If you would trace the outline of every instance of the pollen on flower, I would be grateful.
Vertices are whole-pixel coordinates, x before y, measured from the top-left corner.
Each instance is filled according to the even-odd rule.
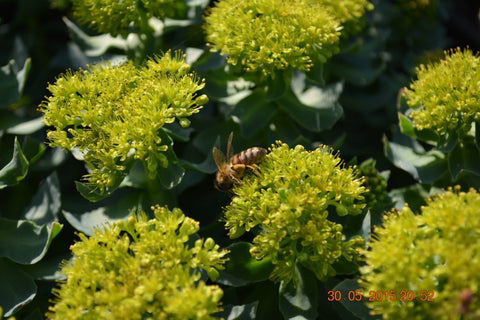
[[[166,124],[178,120],[182,126],[189,126],[190,122],[187,118],[198,112],[208,99],[204,94],[197,97],[197,93],[206,84],[190,73],[185,73],[185,69],[189,67],[178,52],[173,55],[169,52],[161,56],[156,56],[140,67],[135,67],[131,60],[119,66],[103,65],[95,65],[75,73],[70,71],[58,78],[56,82],[48,87],[51,94],[39,107],[44,114],[43,122],[55,129],[47,134],[51,147],[60,147],[66,150],[78,150],[91,172],[85,178],[87,183],[103,192],[108,187],[121,182],[133,159],[143,161],[148,177],[153,178],[157,175],[157,167],[167,167],[169,160],[164,154],[169,148],[168,141],[162,137],[162,127]]]
[[[182,1],[170,0],[156,0],[158,1],[134,0],[113,1],[105,0],[90,0],[86,1],[80,0],[72,0],[74,16],[82,23],[87,24],[92,28],[103,33],[109,33],[115,36],[119,34],[125,36],[131,32],[136,32],[144,33],[149,31],[148,20],[153,17],[160,19],[167,17],[174,18],[181,18],[185,14],[187,7]]]
[[[478,236],[480,228],[480,195],[473,189],[463,193],[459,188],[451,188],[444,193],[431,197],[417,215],[406,205],[400,212],[393,211],[385,217],[383,227],[375,228],[375,237],[369,242],[369,249],[363,251],[366,265],[360,269],[362,275],[359,283],[367,293],[371,290],[394,291],[399,295],[402,289],[411,290],[415,298],[421,299],[423,293],[431,292],[432,299],[421,303],[412,303],[415,301],[401,301],[394,303],[386,299],[367,302],[374,314],[382,315],[383,319],[443,319],[462,318],[458,313],[461,291],[468,289],[477,296],[479,279],[477,271],[480,267],[480,249],[478,243]],[[476,299],[465,312],[468,318],[479,318],[480,302]]]
[[[290,0],[286,1],[261,0],[243,1],[224,0],[218,2],[207,17],[205,27],[208,41],[211,45],[212,49],[228,56],[228,63],[234,66],[238,65],[250,72],[260,72],[267,76],[273,76],[275,71],[299,69],[305,71],[309,70],[311,66],[310,60],[317,62],[322,55],[328,57],[337,52],[339,39],[338,24],[334,17],[329,14],[320,3],[303,0],[297,1]],[[320,46],[310,47],[310,43],[316,43]]]
[[[292,149],[279,141],[268,150],[270,151],[259,165],[260,169],[258,175],[245,178],[240,185],[235,187],[235,195],[230,205],[225,208],[225,223],[231,237],[237,237],[254,228],[258,229],[250,253],[257,259],[270,259],[274,265],[274,270],[271,276],[273,280],[293,284],[297,283],[296,266],[297,262],[314,273],[318,279],[324,280],[336,274],[332,265],[343,256],[351,260],[358,256],[358,250],[363,242],[362,238],[353,237],[347,240],[342,233],[342,226],[327,218],[333,214],[340,215],[357,215],[362,213],[365,206],[363,194],[365,190],[362,179],[356,176],[354,169],[341,167],[339,158],[332,154],[331,150],[323,146],[313,151],[308,151],[299,145]],[[337,212],[331,212],[331,208],[336,208]]]
[[[408,105],[412,110],[409,115],[418,130],[429,129],[434,131],[440,136],[447,135],[457,135],[461,138],[468,135],[473,123],[480,120],[478,109],[480,102],[480,94],[478,87],[480,80],[480,57],[468,49],[462,50],[458,48],[445,52],[446,57],[439,62],[425,65],[420,65],[417,69],[417,77],[404,92]]]
[[[82,317],[98,319],[142,319],[147,314],[154,319],[197,319],[200,313],[202,319],[214,319],[213,313],[218,312],[223,291],[217,285],[207,285],[201,278],[199,269],[203,269],[213,277],[218,277],[218,269],[222,269],[227,251],[219,249],[212,239],[198,240],[194,247],[188,244],[190,238],[198,229],[198,223],[185,217],[180,209],[169,210],[163,207],[153,206],[155,219],[147,220],[145,213],[140,212],[123,221],[107,226],[90,237],[80,234],[80,241],[71,247],[73,258],[62,266],[62,271],[66,278],[54,291],[56,298],[47,315],[49,319],[73,319]]]

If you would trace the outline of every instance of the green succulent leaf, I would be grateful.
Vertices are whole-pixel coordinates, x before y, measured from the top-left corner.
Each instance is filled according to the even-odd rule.
[[[480,122],[475,122],[474,127],[475,125],[475,142],[477,149],[479,149],[480,151]]]
[[[365,298],[362,294],[362,290],[355,279],[345,279],[333,288],[332,291],[340,291],[342,295],[341,304],[348,310],[353,314],[362,319],[375,319],[369,314],[370,310],[363,302]]]
[[[10,60],[8,64],[0,68],[0,83],[2,84],[0,87],[0,95],[2,98],[0,102],[0,109],[3,109],[18,101],[20,98],[29,72],[31,67],[31,59],[27,58],[22,66],[16,64],[18,63],[14,60]]]
[[[258,305],[258,302],[253,302],[248,304],[242,305],[227,305],[223,306],[223,310],[215,315],[224,319],[235,320],[248,320],[256,318],[256,313]]]
[[[295,270],[299,280],[295,287],[286,285],[282,282],[279,291],[279,308],[285,319],[316,319],[318,315],[317,311],[318,291],[316,278],[313,272],[304,268],[297,264]]]
[[[378,40],[375,41],[365,42],[365,39],[359,39],[355,43],[348,48],[342,48],[340,52],[348,54],[340,54],[333,57],[330,63],[326,64],[325,68],[330,72],[348,82],[358,86],[365,86],[370,84],[378,78],[384,70],[385,66],[385,62],[378,62],[380,59],[371,53],[378,52],[380,44]]]
[[[0,305],[4,312],[3,316],[7,317],[12,315],[21,308],[32,301],[35,297],[37,293],[37,286],[31,276],[22,271],[16,264],[5,258],[0,258],[0,283],[2,284],[0,287]]]
[[[5,257],[21,264],[33,264],[41,260],[46,253],[51,243],[61,230],[63,226],[56,222],[39,226],[32,222],[24,220],[13,220],[0,218],[0,257]]]
[[[408,117],[401,113],[398,113],[399,125],[401,132],[409,136],[414,139],[417,138],[416,133],[415,127],[414,127],[412,122]]]
[[[56,172],[54,172],[43,182],[29,206],[25,211],[23,216],[27,220],[34,222],[38,225],[46,224],[51,222],[58,221],[58,215],[61,205],[61,199],[60,188],[58,178]]]
[[[13,155],[11,161],[5,166],[0,170],[0,189],[16,184],[25,178],[27,174],[29,165],[28,161],[23,152],[19,142],[15,137]]]
[[[32,165],[45,154],[46,149],[47,149],[44,143],[35,139],[30,136],[26,136],[22,144],[22,150],[30,165]]]
[[[237,117],[240,121],[240,126],[245,137],[248,138],[252,136],[260,130],[268,125],[268,122],[278,109],[274,103],[268,102],[264,90],[256,90],[238,103],[233,110],[232,115]]]
[[[270,101],[275,100],[281,97],[285,92],[292,79],[291,71],[282,71],[284,72],[277,71],[274,78],[270,77],[267,78],[267,93],[265,98]]]
[[[326,130],[332,127],[340,118],[343,113],[343,110],[338,100],[344,86],[340,83],[331,84],[325,88],[312,87],[308,88],[305,82],[305,76],[301,74],[297,74],[292,81],[292,90],[288,90],[282,98],[278,100],[279,105],[301,126],[310,131],[318,132]]]
[[[245,242],[238,242],[231,245],[227,248],[231,252],[226,256],[230,259],[225,264],[225,270],[220,270],[220,278],[216,281],[232,286],[243,286],[252,283],[267,280],[270,276],[273,270],[273,266],[269,259],[257,260],[251,256],[250,251],[252,244]]]
[[[474,174],[477,178],[480,174],[480,156],[479,152],[472,138],[471,140],[465,141],[461,144],[457,144],[455,148],[448,154],[448,168],[452,177],[454,181],[457,181],[461,175]]]
[[[446,164],[445,154],[437,150],[426,151],[417,144],[410,146],[394,142],[391,142],[384,138],[384,152],[388,159],[393,162],[395,166],[404,170],[411,174],[415,179],[423,183],[431,183],[436,181],[443,175],[446,170]]]
[[[78,204],[81,199],[74,198],[69,200],[65,205],[65,209],[62,212],[66,220],[77,230],[88,235],[92,235],[95,229],[99,228],[106,223],[112,223],[121,220],[126,219],[130,214],[129,210],[133,208],[137,208],[141,206],[142,195],[138,192],[134,192],[130,194],[125,194],[122,189],[119,194],[115,194],[110,198],[100,204],[96,203],[95,204],[89,203],[80,207]]]
[[[452,151],[457,145],[458,141],[458,135],[455,133],[448,132],[442,135],[441,136],[440,134],[437,145],[437,149],[445,153],[448,153]]]

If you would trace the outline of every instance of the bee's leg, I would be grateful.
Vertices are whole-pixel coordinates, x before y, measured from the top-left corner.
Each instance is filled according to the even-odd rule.
[[[240,184],[240,180],[238,179],[233,175],[229,175],[230,179],[236,184],[238,185]]]
[[[259,167],[255,164],[250,164],[252,165],[247,165],[245,166],[245,170],[246,170],[255,174],[257,174]]]

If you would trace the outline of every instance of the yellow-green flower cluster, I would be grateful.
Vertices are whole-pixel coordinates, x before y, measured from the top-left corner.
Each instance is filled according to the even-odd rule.
[[[67,279],[54,292],[57,297],[54,305],[50,307],[48,317],[54,319],[213,319],[212,313],[219,312],[219,302],[223,294],[222,290],[216,285],[207,285],[199,269],[204,269],[213,281],[218,277],[218,269],[223,269],[225,250],[220,250],[211,238],[195,240],[195,233],[199,230],[198,222],[184,216],[180,209],[169,209],[154,206],[155,219],[147,220],[146,215],[142,213],[106,227],[102,231],[98,230],[89,238],[80,233],[81,240],[72,246],[73,258],[61,268]]]
[[[245,231],[257,230],[251,251],[252,256],[258,259],[270,259],[275,266],[272,275],[273,280],[297,283],[295,270],[297,263],[310,270],[321,280],[337,274],[331,265],[343,257],[349,261],[357,257],[357,250],[364,242],[362,237],[354,237],[348,240],[342,232],[342,225],[329,220],[334,215],[342,216],[360,214],[365,206],[363,195],[365,189],[353,168],[342,168],[340,159],[334,155],[330,149],[322,147],[310,152],[299,145],[292,149],[278,141],[260,164],[258,176],[249,176],[244,178],[241,185],[234,187],[235,194],[230,205],[225,208],[225,216],[226,226],[229,230],[229,236],[233,238],[241,236]]]
[[[364,186],[368,189],[368,193],[365,195],[367,207],[371,208],[383,203],[387,197],[387,182],[385,178],[379,174],[378,170],[375,167],[375,161],[371,160],[367,160],[361,164],[358,168],[360,175],[364,176]]]
[[[345,0],[341,1],[335,0],[316,0],[327,8],[336,19],[343,26],[345,31],[352,32],[358,32],[364,26],[360,22],[363,18],[366,12],[374,9],[374,6],[367,0]]]
[[[447,134],[457,135],[461,138],[469,132],[473,122],[480,120],[480,58],[467,49],[463,51],[456,49],[446,53],[447,57],[442,61],[429,65],[421,65],[417,69],[418,79],[411,84],[409,88],[405,90],[408,106],[414,109],[409,116],[413,119],[413,123],[418,130],[429,129],[433,130],[440,136]]]
[[[407,205],[399,213],[393,212],[386,217],[383,227],[376,229],[374,238],[370,244],[370,250],[365,251],[366,266],[361,268],[362,277],[360,283],[367,294],[372,291],[381,292],[382,301],[376,298],[368,304],[374,314],[382,315],[384,319],[478,319],[480,315],[480,299],[474,299],[468,303],[462,300],[462,292],[469,292],[478,297],[480,280],[478,270],[480,270],[480,195],[473,189],[468,192],[451,189],[444,193],[430,198],[422,209],[422,215],[415,215]],[[401,291],[411,292],[410,297],[403,294],[403,302]],[[388,299],[384,292],[395,293],[396,299],[390,294]],[[431,301],[423,301],[428,297]]]
[[[328,57],[339,51],[338,43],[341,27],[339,22],[326,10],[321,1],[297,0],[278,1],[274,0],[254,0],[248,1],[220,0],[206,18],[206,27],[207,41],[212,45],[214,50],[227,55],[229,64],[242,67],[246,72],[260,72],[264,75],[274,77],[276,71],[298,69],[306,72],[316,63],[324,63]]]
[[[89,184],[97,187],[102,191],[116,183],[118,173],[126,170],[127,163],[132,160],[143,160],[149,179],[156,176],[158,166],[168,167],[168,160],[164,153],[168,149],[167,142],[159,136],[159,132],[166,123],[173,123],[177,118],[182,126],[188,126],[190,122],[187,118],[198,111],[209,99],[204,95],[197,96],[197,91],[204,87],[204,82],[199,80],[192,74],[182,55],[168,53],[148,60],[144,66],[136,67],[130,61],[118,66],[109,66],[95,65],[86,70],[74,73],[70,72],[58,78],[54,84],[47,87],[52,94],[40,106],[46,125],[55,127],[53,131],[48,132],[50,146],[73,150],[81,153],[91,172],[86,178]]]
[[[155,17],[161,19],[165,17],[174,17],[186,10],[186,6],[183,1],[171,0],[125,0],[121,1],[101,0],[72,0],[75,17],[82,23],[87,24],[92,28],[102,33],[109,33],[115,36],[119,34],[124,35],[133,32],[144,32],[149,29],[148,22],[148,18]]]

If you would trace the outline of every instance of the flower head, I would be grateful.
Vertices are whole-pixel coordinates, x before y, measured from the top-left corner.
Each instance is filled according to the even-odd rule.
[[[48,315],[49,319],[142,319],[146,318],[159,319],[214,319],[211,314],[219,311],[219,302],[222,296],[222,291],[217,285],[207,285],[199,269],[204,269],[213,280],[218,277],[218,269],[223,269],[225,250],[220,250],[211,238],[195,240],[195,233],[199,229],[198,222],[184,216],[180,209],[169,209],[154,206],[155,219],[149,220],[142,213],[96,231],[90,239],[81,233],[80,240],[72,246],[73,259],[63,265],[62,271],[67,278],[54,292],[57,298]]]
[[[480,267],[480,249],[478,238],[480,231],[480,195],[473,189],[468,192],[460,192],[458,188],[428,199],[426,206],[422,207],[420,215],[415,215],[407,205],[399,212],[393,212],[386,216],[383,227],[376,229],[374,238],[370,244],[370,249],[364,252],[366,265],[361,268],[362,277],[360,283],[366,292],[377,291],[386,292],[395,291],[397,296],[396,302],[385,299],[368,303],[374,314],[381,314],[384,319],[461,319],[460,309],[462,292],[466,290],[478,296],[480,279],[477,271]],[[465,310],[466,318],[479,318],[480,300],[476,299]],[[431,301],[421,301],[422,292],[430,292]],[[414,294],[400,301],[402,290]]]
[[[119,34],[125,35],[131,32],[145,31],[148,26],[147,20],[152,17],[156,17],[161,19],[165,17],[174,17],[186,11],[186,5],[183,1],[173,0],[158,0],[154,1],[146,0],[125,0],[121,1],[99,0],[72,0],[74,13],[81,23],[87,24],[94,29],[104,33],[109,33],[115,36]]]
[[[163,125],[178,120],[183,125],[188,126],[188,117],[197,112],[209,99],[204,95],[196,96],[196,92],[204,87],[204,82],[199,80],[192,74],[182,55],[167,54],[148,60],[144,66],[136,67],[130,61],[118,66],[93,65],[87,70],[66,73],[48,87],[51,94],[40,106],[46,124],[55,128],[47,134],[51,145],[80,153],[91,171],[86,177],[89,184],[102,190],[118,183],[118,174],[126,171],[128,163],[135,159],[144,162],[148,177],[153,178],[157,175],[157,166],[168,167],[168,160],[164,153],[169,149],[168,145],[161,133]]]
[[[345,0],[341,1],[335,0],[317,0],[317,2],[321,3],[335,18],[341,24],[344,29],[341,33],[350,32],[355,32],[359,31],[363,27],[361,23],[359,23],[364,16],[367,11],[373,10],[374,6],[367,0]]]
[[[328,57],[339,51],[338,44],[341,27],[334,17],[325,10],[320,1],[294,0],[281,1],[267,0],[236,1],[231,0],[222,0],[217,3],[206,18],[206,27],[207,41],[212,44],[213,49],[227,55],[229,65],[239,66],[248,72],[260,72],[267,76],[274,76],[275,71],[298,69],[306,72],[316,63],[324,63]]]
[[[369,159],[360,164],[358,168],[359,173],[365,178],[364,183],[369,192],[365,196],[368,209],[369,208],[373,208],[378,206],[384,203],[387,199],[387,182],[385,178],[381,175],[375,167],[375,160]]]
[[[334,215],[344,216],[360,214],[364,208],[362,179],[358,178],[353,168],[341,168],[340,161],[327,147],[321,147],[311,152],[306,151],[301,145],[291,149],[285,144],[278,142],[260,164],[258,175],[244,178],[241,185],[234,187],[234,196],[230,205],[225,208],[225,221],[231,237],[237,237],[254,228],[257,229],[250,254],[258,259],[270,259],[275,266],[272,276],[274,280],[281,280],[287,283],[296,282],[295,266],[298,263],[315,273],[318,278],[323,280],[337,273],[331,265],[343,257],[350,262],[357,254],[357,250],[364,242],[362,238],[354,237],[348,240],[342,232],[342,226],[329,219]]]
[[[457,49],[446,52],[447,57],[440,62],[428,65],[421,65],[417,69],[418,79],[411,84],[409,88],[405,90],[408,106],[413,110],[409,116],[413,119],[413,123],[418,130],[429,129],[434,131],[440,136],[447,134],[461,137],[467,135],[473,123],[480,120],[480,92],[479,88],[480,80],[480,58],[467,49],[463,51]]]

